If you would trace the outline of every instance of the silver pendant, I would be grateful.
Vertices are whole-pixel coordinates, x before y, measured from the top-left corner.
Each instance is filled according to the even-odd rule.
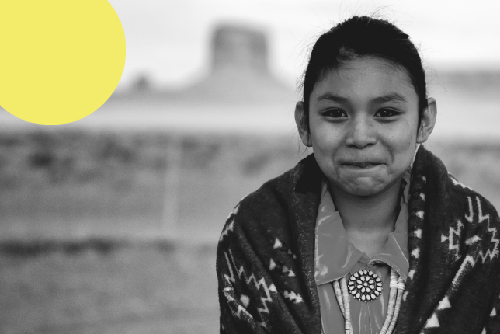
[[[355,299],[366,302],[376,300],[381,293],[383,288],[381,279],[377,274],[372,271],[368,269],[362,269],[357,272],[351,275],[348,281],[348,291]]]

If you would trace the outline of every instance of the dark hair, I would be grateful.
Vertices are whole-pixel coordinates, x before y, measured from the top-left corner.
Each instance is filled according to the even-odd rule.
[[[324,78],[329,71],[340,67],[344,63],[357,57],[368,56],[378,57],[389,61],[395,65],[405,69],[417,94],[419,103],[419,125],[423,113],[427,106],[427,98],[425,74],[419,54],[415,46],[410,40],[408,35],[392,24],[385,20],[372,18],[367,16],[355,16],[335,26],[320,36],[314,45],[304,74],[303,87],[303,93],[305,120],[309,132],[309,99],[316,83]]]

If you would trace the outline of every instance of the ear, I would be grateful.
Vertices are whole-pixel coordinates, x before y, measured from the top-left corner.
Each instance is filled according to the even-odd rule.
[[[436,117],[437,111],[436,100],[433,98],[427,98],[428,106],[424,111],[418,131],[417,138],[417,143],[420,144],[426,141],[429,137],[432,132],[436,122]]]
[[[306,121],[306,117],[304,108],[304,104],[302,101],[298,101],[296,105],[295,112],[295,120],[300,137],[302,142],[306,147],[310,147],[312,146],[310,138]]]

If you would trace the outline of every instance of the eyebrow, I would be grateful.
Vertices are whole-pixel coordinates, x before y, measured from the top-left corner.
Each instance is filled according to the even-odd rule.
[[[378,97],[371,101],[381,103],[394,101],[400,102],[402,102],[406,103],[407,101],[405,97],[397,93],[391,93],[386,95]]]
[[[347,100],[349,99],[340,96],[334,95],[330,93],[325,93],[321,95],[320,95],[317,100],[320,101],[325,100],[337,102],[341,103],[349,101]]]
[[[391,93],[381,96],[372,99],[372,102],[379,103],[389,102],[394,101],[406,103],[407,101],[405,97],[398,93],[394,92],[395,93]],[[327,93],[323,94],[318,97],[318,101],[326,100],[335,102],[342,103],[348,102],[348,99],[344,97],[335,95],[330,93]]]

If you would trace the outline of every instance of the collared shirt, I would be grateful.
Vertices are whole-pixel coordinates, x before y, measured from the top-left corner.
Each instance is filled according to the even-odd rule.
[[[408,239],[407,225],[408,215],[407,204],[410,173],[407,172],[403,180],[405,187],[401,200],[401,208],[396,222],[394,231],[389,234],[386,242],[380,251],[371,258],[359,250],[349,241],[339,213],[335,208],[333,201],[327,186],[327,182],[323,182],[321,201],[319,207],[316,228],[315,257],[315,278],[319,296],[323,334],[336,334],[345,333],[345,321],[336,298],[332,282],[366,267],[379,275],[383,283],[383,291],[375,301],[367,302],[359,301],[349,294],[351,322],[355,334],[378,334],[384,323],[387,310],[390,288],[390,269],[394,269],[406,280],[409,265],[407,245]]]

